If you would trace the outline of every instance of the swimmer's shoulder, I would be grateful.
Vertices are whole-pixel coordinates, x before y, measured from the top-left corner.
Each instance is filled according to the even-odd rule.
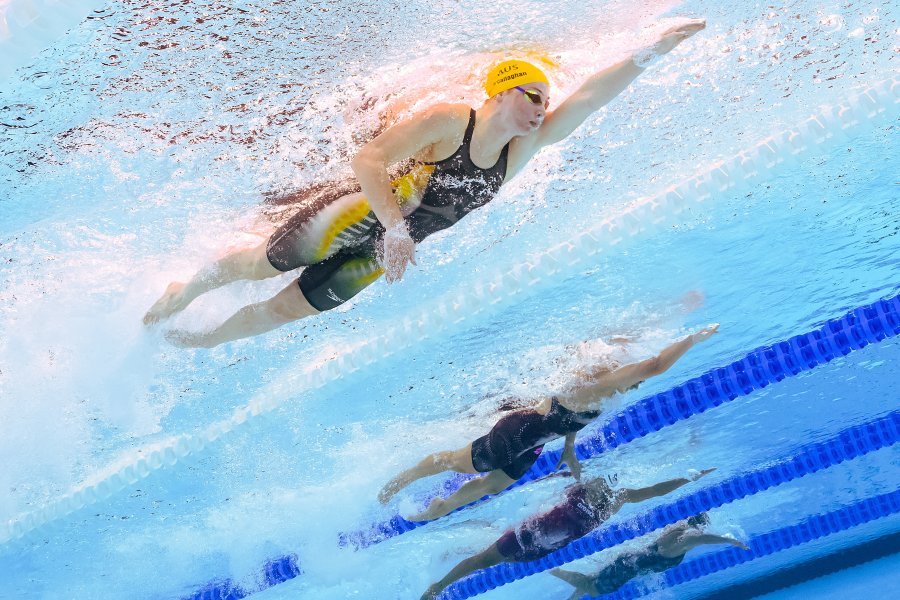
[[[453,154],[463,141],[471,112],[471,107],[464,104],[441,103],[429,107],[412,118],[420,118],[422,126],[428,131],[428,137],[431,144],[422,157],[427,160],[441,160]]]
[[[469,122],[471,107],[465,104],[449,103],[439,103],[431,106],[417,114],[412,118],[418,118],[432,126],[448,133],[456,133],[460,128],[464,131]]]

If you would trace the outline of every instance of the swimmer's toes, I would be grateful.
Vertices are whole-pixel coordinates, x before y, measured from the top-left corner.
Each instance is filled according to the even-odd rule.
[[[169,330],[164,336],[167,341],[174,346],[181,348],[196,347],[198,346],[195,339],[195,335],[183,330]]]
[[[186,284],[179,282],[173,282],[167,288],[165,292],[148,311],[144,316],[143,321],[145,325],[149,325],[157,323],[162,320],[181,310],[185,307],[182,292]]]
[[[389,502],[398,491],[397,486],[390,481],[378,494],[378,499],[381,504],[385,504]]]

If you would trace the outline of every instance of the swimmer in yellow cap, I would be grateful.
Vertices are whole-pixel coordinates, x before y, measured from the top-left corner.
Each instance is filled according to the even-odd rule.
[[[462,104],[440,104],[391,126],[363,147],[351,162],[359,187],[338,197],[325,197],[302,208],[261,245],[232,253],[197,272],[188,283],[173,282],[143,317],[148,326],[186,308],[199,295],[237,280],[261,280],[303,267],[299,278],[270,299],[243,308],[209,332],[170,331],[166,338],[178,346],[210,347],[236,339],[252,336],[341,305],[383,275],[388,283],[401,279],[409,263],[415,265],[415,246],[428,236],[452,225],[493,198],[503,184],[513,178],[538,151],[567,137],[590,116],[622,92],[655,57],[665,54],[706,25],[702,20],[689,20],[665,31],[655,44],[591,76],[568,98],[551,111],[549,78],[534,63],[508,59],[491,69],[484,84],[488,98],[478,110]],[[414,164],[406,174],[393,180],[389,174],[390,166],[410,161]]]

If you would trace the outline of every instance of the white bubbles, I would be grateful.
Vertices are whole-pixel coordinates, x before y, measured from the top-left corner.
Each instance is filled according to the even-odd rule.
[[[843,16],[836,14],[832,14],[821,18],[819,23],[825,31],[834,32],[841,30],[844,27],[845,23]]]

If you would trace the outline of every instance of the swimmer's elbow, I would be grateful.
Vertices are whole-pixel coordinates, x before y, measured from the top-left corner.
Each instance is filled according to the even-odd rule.
[[[358,178],[360,174],[385,166],[385,162],[383,154],[379,149],[375,147],[370,143],[363,147],[353,158],[350,163],[351,168]]]
[[[642,379],[642,381],[647,378],[663,374],[667,369],[660,357],[656,356],[646,361],[644,365],[643,374],[647,376]]]

